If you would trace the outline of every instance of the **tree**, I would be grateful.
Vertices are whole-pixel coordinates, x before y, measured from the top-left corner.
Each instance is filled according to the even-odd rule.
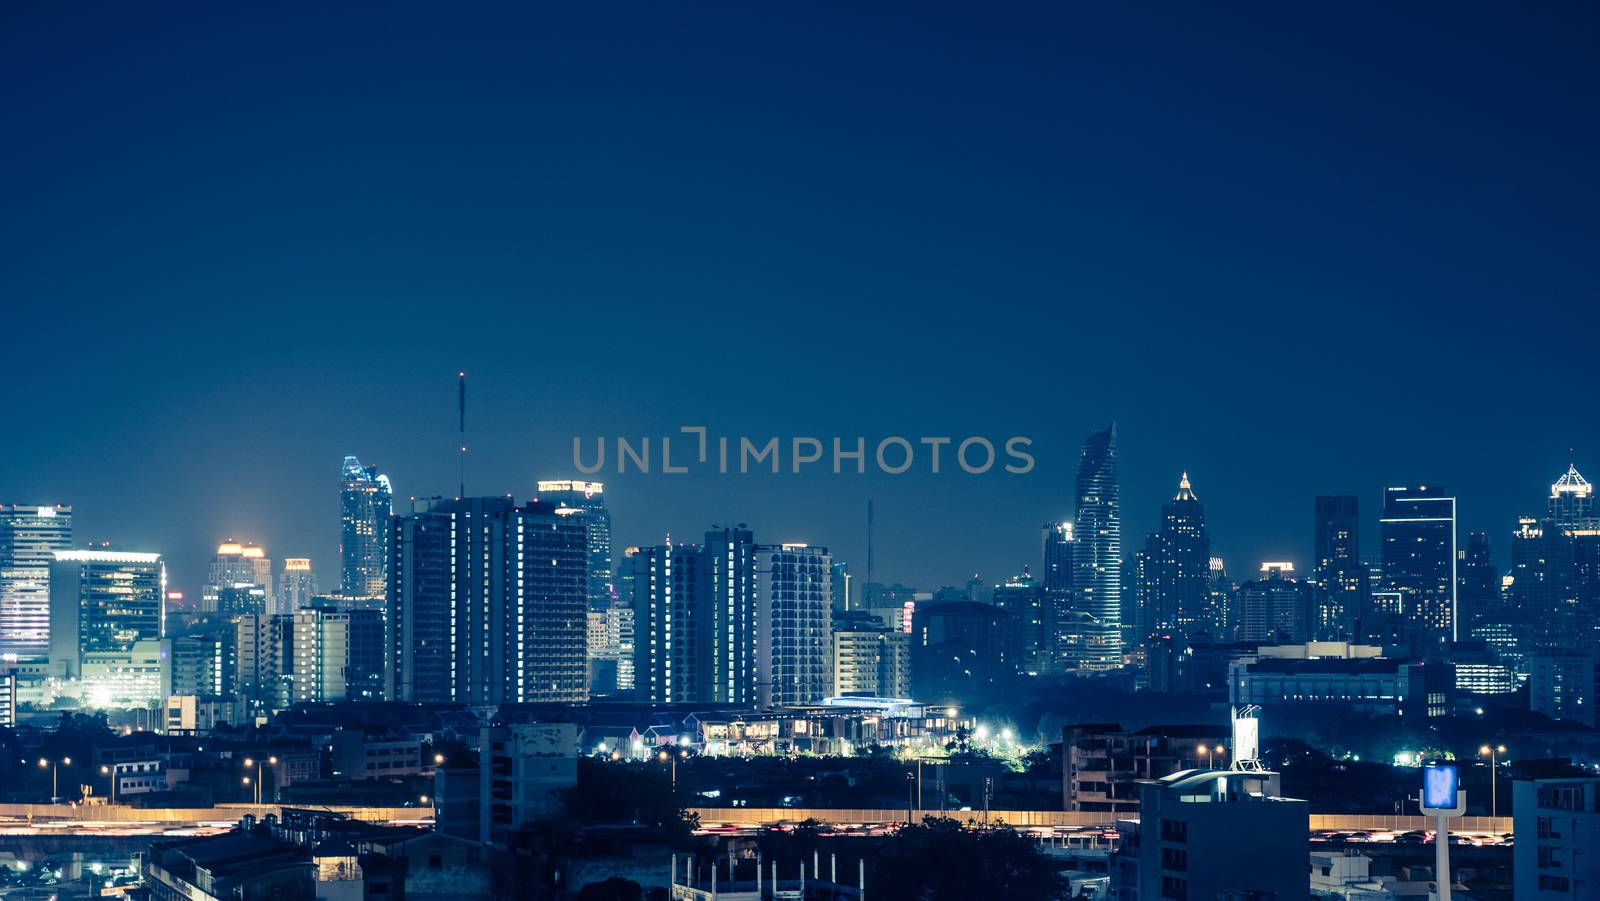
[[[605,880],[586,884],[577,894],[577,901],[642,901],[644,895],[642,887],[636,882],[620,877],[612,877]]]
[[[662,830],[672,839],[688,838],[698,823],[697,817],[689,815],[674,791],[667,773],[656,767],[644,767],[584,757],[578,760],[577,785],[566,793],[567,814],[578,824],[638,823]]]
[[[1071,884],[1057,873],[1057,867],[1032,839],[1007,827],[985,829],[969,828],[952,819],[927,817],[922,823],[901,829],[879,855],[869,861],[869,896],[886,901],[965,901],[972,898],[1025,898],[1046,901],[1068,898]]]

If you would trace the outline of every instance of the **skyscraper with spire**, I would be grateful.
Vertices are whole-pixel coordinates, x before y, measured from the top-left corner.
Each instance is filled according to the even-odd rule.
[[[1174,497],[1163,506],[1161,528],[1147,537],[1145,552],[1144,583],[1139,587],[1142,604],[1141,628],[1145,636],[1164,631],[1185,633],[1201,624],[1205,617],[1209,591],[1210,544],[1202,505],[1195,494],[1185,471]]]
[[[1122,554],[1115,422],[1089,435],[1083,446],[1076,481],[1076,511],[1074,525],[1074,613],[1078,617],[1073,627],[1081,632],[1080,668],[1087,671],[1105,671],[1122,666],[1121,606],[1122,598]]]
[[[340,595],[350,598],[384,598],[387,594],[390,529],[390,521],[393,511],[393,495],[389,479],[374,466],[363,466],[355,455],[346,455],[342,464],[340,555]]]

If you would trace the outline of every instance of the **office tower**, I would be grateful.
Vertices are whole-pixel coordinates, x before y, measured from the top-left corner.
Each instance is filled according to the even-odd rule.
[[[1384,589],[1400,594],[1401,612],[1407,627],[1418,641],[1427,645],[1456,639],[1457,542],[1456,531],[1456,499],[1446,489],[1419,485],[1386,488],[1380,527]]]
[[[1205,615],[1209,591],[1210,543],[1205,524],[1204,509],[1195,494],[1185,471],[1172,500],[1163,505],[1161,530],[1150,536],[1146,547],[1146,581],[1143,630],[1147,635],[1163,631],[1172,631],[1185,634],[1199,626]]]
[[[690,545],[673,545],[669,538],[667,544],[636,549],[627,557],[633,586],[635,637],[635,700],[645,703],[683,703],[701,700],[696,678],[695,630],[696,618],[695,598],[700,592],[702,548]]]
[[[632,606],[617,601],[602,611],[589,610],[587,614],[587,642],[589,662],[589,689],[591,695],[613,695],[623,692],[631,692],[634,686],[634,612]],[[631,567],[631,557],[626,565]]]
[[[914,609],[919,592],[914,588],[898,583],[891,585],[869,582],[863,584],[861,609],[882,619],[889,629],[907,630],[910,623],[910,611]],[[975,593],[969,581],[968,595]]]
[[[1491,620],[1503,620],[1509,612],[1501,602],[1501,575],[1493,563],[1489,539],[1485,532],[1475,531],[1469,533],[1465,548],[1458,553],[1458,609],[1461,632],[1483,639],[1478,630]]]
[[[270,609],[274,597],[271,561],[266,557],[264,549],[253,544],[244,544],[230,540],[220,544],[209,566],[207,578],[202,593],[201,612],[220,613],[219,598],[223,589],[244,585],[255,585],[261,589],[261,594]]]
[[[159,641],[163,636],[164,568],[159,554],[80,550],[55,551],[49,577],[50,613],[50,657],[52,674],[62,678],[81,678],[84,659],[99,654],[129,654],[137,641]]]
[[[1073,523],[1069,521],[1046,523],[1043,528],[1043,562],[1042,579],[1044,595],[1044,628],[1046,648],[1039,665],[1039,672],[1047,674],[1056,674],[1074,669],[1079,661],[1069,660],[1065,638],[1073,609],[1074,545]]]
[[[1017,615],[988,604],[968,600],[924,605],[914,611],[911,639],[912,696],[923,702],[964,704],[1000,698],[1013,689],[1022,670],[1022,634]]]
[[[537,483],[537,501],[552,503],[581,517],[588,530],[588,603],[591,610],[605,610],[617,596],[613,582],[611,539],[611,517],[604,500],[602,483],[566,480],[542,480]]]
[[[1592,653],[1600,650],[1600,560],[1600,521],[1593,518],[1592,487],[1572,466],[1551,488],[1545,518],[1522,517],[1511,544],[1512,565],[1509,598],[1515,621],[1522,626],[1523,651],[1547,653],[1577,650]]]
[[[1365,608],[1365,567],[1361,564],[1359,538],[1359,499],[1353,495],[1316,496],[1314,503],[1314,558],[1312,580],[1316,594],[1315,629],[1319,638],[1335,639],[1353,637],[1357,622]]]
[[[309,558],[285,558],[283,562],[283,571],[279,577],[277,593],[273,612],[288,614],[311,605],[313,600],[318,594],[318,588],[316,576],[312,570]]]
[[[387,576],[389,561],[390,522],[393,512],[393,494],[389,479],[374,466],[363,466],[354,455],[346,455],[341,466],[340,594],[346,597],[382,598],[386,596]]]
[[[758,546],[753,559],[758,618],[755,639],[759,684],[757,701],[764,707],[815,704],[827,695],[831,672],[831,556],[826,548],[796,543]],[[707,551],[714,550],[708,534]]]
[[[19,657],[42,657],[49,653],[50,603],[49,577],[55,551],[70,550],[72,543],[72,508],[68,506],[36,506],[0,504],[0,655],[15,655]]]
[[[687,637],[692,643],[697,701],[753,705],[760,701],[771,675],[761,660],[762,632],[767,623],[759,604],[762,598],[756,583],[756,546],[751,531],[741,526],[709,530],[695,564],[702,569],[695,586],[700,590],[686,599],[695,608],[693,631],[676,635],[679,640]]]
[[[506,496],[447,500],[415,500],[412,514],[393,518],[390,551],[388,696],[391,700],[462,703],[476,705],[549,701],[583,701],[586,697],[587,528],[583,519],[553,504],[534,501],[520,507]]]
[[[1259,579],[1241,584],[1237,591],[1240,625],[1239,638],[1244,641],[1299,643],[1310,641],[1312,629],[1311,598],[1308,586],[1289,577],[1295,571],[1291,562],[1266,562],[1261,565]]]
[[[311,607],[284,616],[292,621],[293,650],[289,657],[292,697],[295,702],[327,702],[345,700],[382,700],[384,693],[384,622],[380,611],[366,609],[340,610],[329,607]]]
[[[1033,577],[1025,564],[1022,572],[993,588],[993,604],[1018,616],[1022,633],[1024,670],[1032,675],[1047,671],[1054,658],[1053,632],[1048,631],[1045,588],[1041,581]]]
[[[1122,599],[1121,582],[1122,554],[1115,428],[1114,424],[1089,436],[1083,447],[1076,481],[1077,509],[1074,523],[1075,547],[1074,590],[1078,598],[1073,611],[1084,616],[1075,626],[1081,632],[1082,668],[1089,671],[1105,671],[1122,665],[1121,610]]]

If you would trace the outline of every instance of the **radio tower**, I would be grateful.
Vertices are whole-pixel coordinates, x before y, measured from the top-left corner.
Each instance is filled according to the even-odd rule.
[[[458,498],[465,499],[465,489],[464,485],[467,448],[464,435],[465,429],[465,371],[458,371],[458,436],[460,479],[458,486]]]

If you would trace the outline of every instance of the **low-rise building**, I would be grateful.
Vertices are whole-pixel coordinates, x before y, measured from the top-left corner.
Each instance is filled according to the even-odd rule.
[[[493,846],[505,847],[507,835],[527,823],[549,819],[560,814],[563,802],[562,794],[577,784],[578,727],[568,723],[520,723],[511,725],[484,727],[480,737],[479,795],[480,841]]]
[[[1315,642],[1291,645],[1263,646],[1234,660],[1229,667],[1229,703],[1237,707],[1256,705],[1269,709],[1276,706],[1336,703],[1367,712],[1423,718],[1448,715],[1452,707],[1457,680],[1453,665],[1443,661],[1430,662],[1383,656],[1383,648],[1338,642]]]
[[[1280,798],[1276,773],[1191,769],[1142,784],[1139,822],[1129,830],[1118,824],[1124,838],[1112,870],[1119,898],[1146,901],[1215,899],[1249,893],[1282,901],[1307,901],[1310,892],[1306,869],[1309,852],[1309,807],[1306,801]]]
[[[1310,855],[1310,895],[1316,901],[1396,901],[1398,896],[1395,890],[1398,884],[1394,876],[1373,876],[1370,871],[1372,859],[1353,851],[1340,852],[1315,852]]]
[[[1120,814],[1137,813],[1142,782],[1163,777],[1175,772],[1224,763],[1227,756],[1228,727],[1205,725],[1152,726],[1130,733],[1117,724],[1078,724],[1063,728],[1063,797],[1065,810]]]
[[[231,697],[185,695],[170,695],[164,701],[164,731],[170,735],[206,735],[219,725],[230,725],[240,722],[239,703]]]
[[[420,741],[413,739],[371,738],[358,729],[336,729],[331,736],[330,753],[333,779],[365,780],[423,774],[424,770]]]
[[[1597,680],[1596,659],[1591,655],[1576,653],[1548,653],[1527,657],[1525,661],[1529,677],[1529,705],[1533,711],[1554,719],[1578,722],[1590,727],[1596,726]]]

